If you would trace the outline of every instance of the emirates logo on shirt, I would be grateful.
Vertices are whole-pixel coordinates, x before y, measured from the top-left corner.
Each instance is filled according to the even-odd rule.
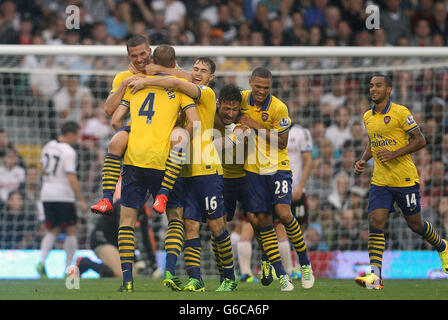
[[[384,119],[384,123],[387,125],[390,121],[391,120],[390,116],[385,116]]]

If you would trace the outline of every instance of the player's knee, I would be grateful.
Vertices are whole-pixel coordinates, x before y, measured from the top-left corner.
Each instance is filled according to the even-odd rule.
[[[118,156],[122,156],[124,153],[126,149],[128,141],[128,133],[125,131],[118,131],[112,138],[108,146],[108,153],[111,153]]]
[[[169,221],[175,219],[179,220],[183,220],[183,212],[182,208],[167,208],[166,211],[167,217]]]
[[[221,218],[217,218],[219,219],[208,220],[208,225],[209,223],[210,230],[215,237],[217,237],[221,235],[225,230],[226,229],[225,226],[224,220]]]
[[[386,221],[384,220],[382,216],[373,214],[369,214],[368,216],[369,226],[371,228],[379,230],[384,230]]]

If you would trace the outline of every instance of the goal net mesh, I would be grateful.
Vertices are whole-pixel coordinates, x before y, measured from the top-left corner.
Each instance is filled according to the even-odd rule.
[[[354,162],[360,158],[368,140],[362,122],[362,114],[371,107],[368,93],[370,76],[376,73],[388,73],[393,79],[392,100],[409,108],[427,140],[427,146],[412,156],[420,173],[422,217],[432,222],[443,238],[448,237],[448,186],[445,168],[448,163],[448,109],[445,105],[448,98],[448,60],[442,57],[421,58],[417,57],[282,57],[273,56],[245,57],[228,57],[224,54],[214,57],[217,67],[213,89],[218,93],[224,84],[234,83],[242,89],[249,89],[248,77],[255,66],[267,66],[274,75],[272,93],[286,103],[293,122],[309,129],[313,139],[313,166],[306,188],[309,210],[309,223],[305,230],[305,238],[314,268],[319,276],[327,276],[328,255],[334,252],[367,250],[368,225],[367,214],[368,191],[372,169],[371,162],[364,175],[354,177],[352,170]],[[102,108],[110,89],[115,74],[128,68],[127,56],[108,56],[105,49],[103,56],[23,55],[0,56],[0,147],[2,164],[0,179],[1,210],[0,233],[0,249],[39,249],[43,234],[42,213],[39,208],[40,150],[47,141],[57,137],[59,125],[65,120],[75,120],[81,125],[81,137],[77,146],[80,184],[90,206],[101,198],[101,168],[108,144],[114,132]],[[431,250],[430,246],[408,228],[400,210],[389,215],[386,228],[387,250]],[[202,268],[204,275],[216,275],[217,271],[210,243],[210,231],[204,224],[201,228],[201,238],[203,247]],[[90,213],[84,214],[79,213],[78,234],[79,249],[89,249],[89,236],[97,217]],[[166,215],[153,214],[150,223],[158,251],[163,252],[164,238],[167,227]],[[14,155],[7,151],[8,142],[17,151],[18,157],[14,174],[4,166],[14,160]],[[254,240],[252,259],[254,273],[260,261],[260,251]],[[191,71],[193,57],[178,57],[178,65]],[[238,232],[238,221],[232,221],[228,228],[233,232]],[[178,271],[183,275],[184,261],[179,258]],[[233,243],[236,269],[239,270],[235,243]],[[63,248],[61,236],[56,246]],[[16,197],[12,196],[17,188],[20,192]],[[362,261],[368,265],[368,255]],[[141,243],[136,246],[143,252]]]

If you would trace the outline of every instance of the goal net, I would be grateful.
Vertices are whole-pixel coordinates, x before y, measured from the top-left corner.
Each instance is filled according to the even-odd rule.
[[[427,140],[427,146],[412,156],[420,173],[420,187],[423,218],[431,221],[442,237],[448,237],[448,187],[446,170],[448,163],[448,52],[445,48],[345,48],[323,47],[296,48],[176,47],[178,65],[190,71],[194,57],[208,55],[217,63],[216,77],[212,85],[216,93],[226,84],[234,83],[242,89],[249,89],[248,77],[256,66],[267,66],[274,75],[272,93],[286,103],[294,123],[309,130],[313,140],[313,166],[306,187],[310,221],[305,230],[305,238],[315,272],[318,277],[351,277],[365,271],[368,264],[367,243],[368,229],[367,204],[372,166],[371,161],[364,175],[354,177],[352,170],[354,162],[360,158],[368,139],[362,123],[362,114],[370,108],[369,81],[371,76],[378,73],[391,75],[393,81],[392,100],[409,108]],[[38,249],[43,235],[42,213],[39,206],[40,152],[46,142],[57,137],[60,124],[65,120],[75,120],[81,125],[81,137],[77,148],[79,177],[84,195],[91,206],[101,197],[101,168],[108,144],[114,132],[102,107],[111,87],[114,74],[129,68],[125,48],[113,46],[1,46],[0,51],[0,148],[1,155],[0,180],[1,211],[0,218],[0,249]],[[437,277],[440,267],[437,254],[417,235],[408,228],[400,210],[389,215],[385,232],[387,244],[384,260],[387,277]],[[217,275],[208,227],[204,224],[200,229],[203,250],[201,267],[204,275]],[[160,263],[163,259],[164,236],[167,228],[166,215],[152,214],[150,226]],[[89,249],[90,233],[98,217],[79,213],[78,233],[79,249]],[[260,264],[260,251],[254,240],[252,259],[253,273]],[[397,267],[389,271],[387,267],[394,263],[417,266],[409,274]],[[238,218],[228,224],[231,231],[238,234]],[[238,273],[237,242],[233,241],[235,263]],[[147,259],[140,239],[137,245],[143,260]],[[178,264],[179,274],[184,274],[184,263],[181,257]],[[55,246],[62,248],[63,235]],[[9,152],[10,146],[18,152]]]

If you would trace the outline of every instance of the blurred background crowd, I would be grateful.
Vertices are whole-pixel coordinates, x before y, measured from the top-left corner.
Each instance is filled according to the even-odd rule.
[[[187,1],[165,0],[71,0],[0,1],[0,44],[123,45],[132,34],[148,34],[152,45],[301,46],[445,46],[448,40],[448,1],[412,0],[365,1],[361,0],[207,0]],[[57,129],[62,121],[74,120],[81,124],[82,135],[78,147],[80,180],[86,197],[93,204],[100,195],[100,173],[108,142],[113,133],[102,107],[111,87],[113,75],[103,71],[128,69],[127,57],[31,56],[1,58],[4,65],[26,69],[26,73],[6,71],[0,72],[0,112],[4,129],[0,130],[0,249],[23,248],[38,248],[43,230],[38,209],[40,175],[39,164],[31,155],[49,139],[57,137]],[[274,73],[273,93],[287,104],[294,122],[308,128],[313,138],[313,168],[306,188],[310,215],[305,237],[310,250],[365,250],[367,246],[368,226],[366,209],[372,166],[360,177],[352,174],[353,163],[360,157],[368,141],[362,122],[362,114],[369,109],[368,84],[371,73],[364,70],[339,73],[280,73],[286,70],[349,68],[355,66],[419,64],[423,59],[387,59],[319,58],[237,58],[217,57],[217,78],[213,85],[217,91],[225,84],[233,82],[247,89],[247,75],[241,76],[233,72],[247,72],[259,65],[269,66]],[[393,79],[393,100],[408,107],[421,127],[428,145],[413,156],[421,178],[423,217],[433,222],[443,236],[448,238],[448,111],[448,74],[446,68],[420,67],[390,72]],[[420,238],[409,232],[398,208],[390,217],[387,229],[388,248],[411,250],[429,249]],[[380,6],[380,30],[365,29],[366,8],[370,3]],[[80,29],[66,29],[67,6],[74,4],[80,8]],[[89,217],[83,216],[80,223],[80,248],[88,248]],[[25,139],[20,134],[23,128],[36,128],[36,134]],[[179,59],[181,65],[188,69],[191,58]],[[154,214],[153,226],[160,227],[159,216]],[[32,72],[57,67],[59,72]],[[74,72],[60,72],[61,67]]]

